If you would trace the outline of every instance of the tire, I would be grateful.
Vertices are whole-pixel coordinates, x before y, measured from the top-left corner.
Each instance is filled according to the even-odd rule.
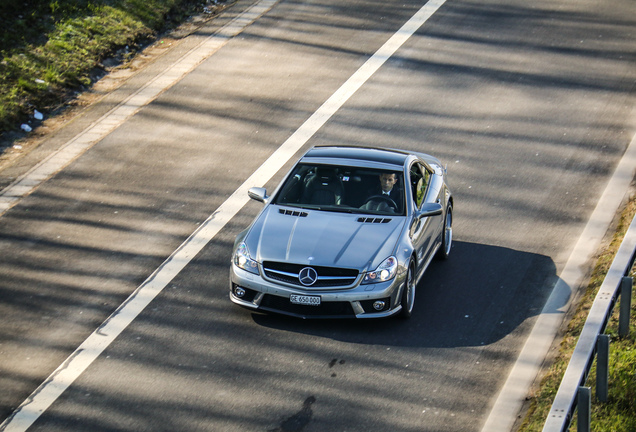
[[[441,260],[445,260],[449,257],[452,245],[453,236],[452,231],[452,205],[448,205],[446,213],[444,223],[444,228],[441,234],[441,245],[439,250],[437,254],[437,258]]]
[[[400,318],[407,319],[411,317],[414,305],[416,287],[415,280],[415,265],[413,261],[411,261],[408,270],[403,290],[401,296],[401,304],[402,308],[400,312]]]

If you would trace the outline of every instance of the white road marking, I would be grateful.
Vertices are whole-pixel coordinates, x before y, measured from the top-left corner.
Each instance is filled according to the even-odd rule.
[[[91,364],[126,328],[165,287],[209,242],[238,212],[248,202],[247,191],[249,187],[263,185],[279,171],[284,165],[343,105],[447,0],[430,0],[370,58],[304,123],[266,160],[264,164],[245,181],[173,254],[96,330],[86,339],[66,361],[41,384],[0,427],[0,431],[11,432],[26,431],[39,417]]]
[[[564,314],[570,306],[571,289],[576,289],[582,282],[587,269],[586,265],[597,250],[623,200],[635,173],[636,167],[636,136],[634,136],[620,161],[575,246],[551,294],[535,324],[488,417],[481,432],[510,432],[529,389],[535,379],[562,322]]]
[[[245,27],[257,19],[275,5],[279,0],[262,0],[253,5],[214,34],[204,39],[200,43],[185,54],[174,64],[93,123],[67,143],[59,150],[43,160],[0,192],[0,216],[22,199],[105,137],[159,96],[163,92],[178,82],[204,60],[216,52],[232,38],[242,32]]]

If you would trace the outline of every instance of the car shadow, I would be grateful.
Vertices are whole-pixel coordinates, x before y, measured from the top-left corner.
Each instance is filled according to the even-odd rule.
[[[555,264],[550,257],[497,246],[455,241],[450,258],[445,261],[434,261],[418,284],[414,312],[410,319],[391,318],[375,320],[304,320],[272,314],[251,313],[253,321],[260,326],[317,336],[352,343],[412,347],[455,347],[489,345],[532,323],[530,319],[540,314],[553,288],[558,280]],[[549,313],[557,313],[562,304],[556,304]],[[568,291],[559,297],[566,302],[570,295]]]

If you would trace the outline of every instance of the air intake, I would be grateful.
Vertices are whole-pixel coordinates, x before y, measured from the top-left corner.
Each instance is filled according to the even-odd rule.
[[[385,223],[389,223],[392,219],[388,218],[379,218],[361,217],[357,219],[358,222],[365,223],[381,224]]]
[[[287,209],[279,209],[279,213],[281,214],[298,217],[307,217],[308,215],[309,214],[305,212],[295,211]]]

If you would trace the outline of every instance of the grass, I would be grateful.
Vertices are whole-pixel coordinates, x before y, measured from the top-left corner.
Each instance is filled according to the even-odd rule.
[[[596,361],[593,365],[586,385],[590,386],[592,390],[591,430],[598,432],[636,432],[636,288],[632,286],[632,300],[630,330],[628,337],[618,338],[618,302],[605,332],[610,335],[609,385],[608,403],[601,403],[595,399]],[[559,354],[543,378],[539,389],[532,397],[527,415],[518,432],[530,432],[541,431],[548,415],[553,401],[588,314],[589,310],[619,247],[622,239],[636,213],[636,197],[632,197],[622,213],[616,232],[612,241],[599,256],[588,286],[570,323],[561,344]],[[576,431],[576,414],[570,430]],[[631,276],[636,276],[636,266],[631,269]]]
[[[197,7],[208,2],[204,0],[1,0],[0,4],[0,27],[13,30],[0,32],[0,134],[18,129],[20,124],[32,118],[34,110],[45,112],[57,108],[76,92],[88,88],[95,76],[95,70],[100,68],[100,62],[118,50],[127,46],[132,49],[150,38],[163,28],[180,22]]]
[[[610,335],[610,369],[608,402],[604,403],[593,401],[591,416],[592,430],[602,432],[631,432],[636,431],[636,340],[634,333],[636,329],[632,324],[630,336],[623,338],[618,338],[618,313],[616,310],[607,329],[606,334]],[[591,387],[592,394],[595,394],[596,374],[596,362],[591,370],[587,385]],[[636,318],[636,313],[632,307],[631,324]],[[576,431],[576,418],[571,429]],[[636,298],[634,288],[632,294],[632,299]]]

